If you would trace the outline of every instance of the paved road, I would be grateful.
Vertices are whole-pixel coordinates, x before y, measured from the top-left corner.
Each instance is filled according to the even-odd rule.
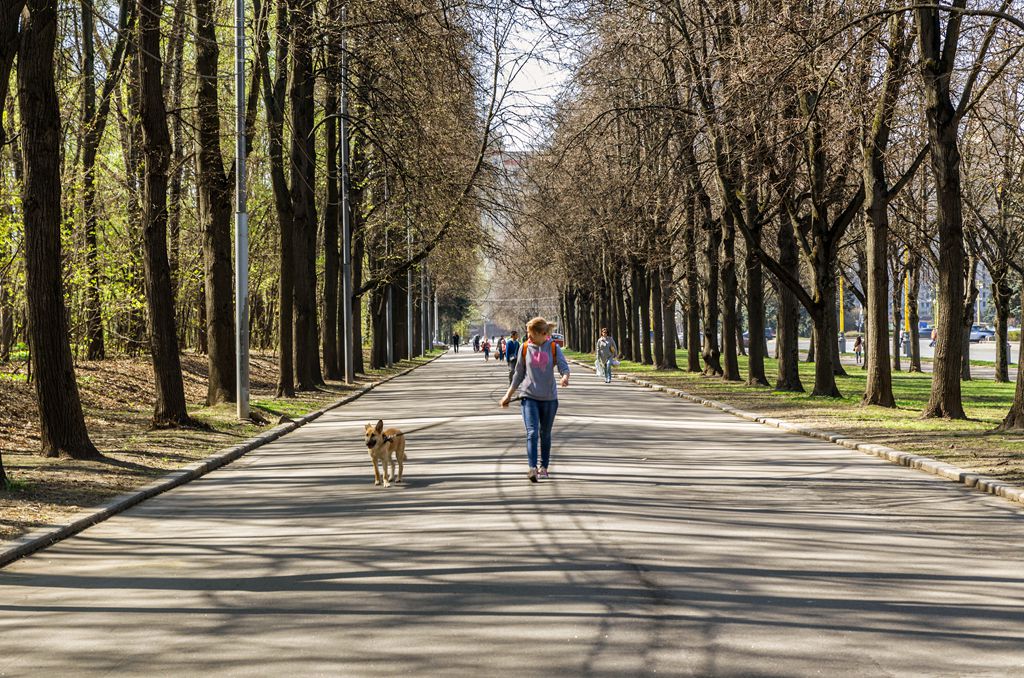
[[[552,481],[528,484],[518,414],[496,409],[504,374],[472,353],[449,356],[396,381],[229,466],[0,571],[0,671],[3,675],[446,676],[836,676],[1021,675],[1024,670],[1024,514],[1010,503],[851,451],[784,433],[620,383],[607,386],[581,374],[563,395]],[[359,435],[362,423],[380,416],[409,430],[432,426],[410,435],[407,487],[374,488]]]

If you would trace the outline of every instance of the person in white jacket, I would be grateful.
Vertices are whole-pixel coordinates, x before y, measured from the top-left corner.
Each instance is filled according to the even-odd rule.
[[[610,336],[607,328],[602,328],[601,333],[596,346],[596,355],[595,366],[597,374],[604,377],[606,383],[610,383],[612,378],[612,361],[616,359],[618,352],[617,346],[613,338]]]

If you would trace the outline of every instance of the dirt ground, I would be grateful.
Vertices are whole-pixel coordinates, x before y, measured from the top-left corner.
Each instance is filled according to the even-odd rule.
[[[234,417],[234,405],[205,407],[207,356],[183,353],[182,366],[189,412],[202,426],[194,429],[154,430],[150,425],[154,397],[151,365],[147,357],[77,362],[76,372],[90,437],[105,456],[100,460],[87,462],[39,457],[40,434],[33,385],[26,380],[26,364],[17,362],[0,365],[0,453],[13,489],[0,493],[0,543],[39,527],[63,522],[72,514],[147,483],[169,471],[205,457],[278,424],[281,415],[295,417],[323,407],[355,389],[413,365],[403,362],[393,368],[362,376],[354,387],[332,381],[319,391],[298,393],[296,398],[282,399],[274,398],[277,364],[274,355],[253,354],[251,361],[251,406],[267,423],[241,423]]]

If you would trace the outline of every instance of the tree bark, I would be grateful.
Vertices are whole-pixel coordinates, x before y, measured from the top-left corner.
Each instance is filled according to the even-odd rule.
[[[662,334],[664,361],[664,365],[662,369],[677,370],[678,366],[676,351],[678,330],[676,320],[676,294],[673,282],[674,272],[671,263],[666,263],[663,268],[661,275],[662,295],[661,293]]]
[[[997,430],[1010,431],[1020,431],[1024,430],[1024,369],[1021,365],[1022,360],[1018,357],[1018,367],[1015,390],[1014,399],[1009,411],[1003,421]],[[1024,355],[1024,331],[1022,331],[1018,346],[1018,356]]]
[[[224,168],[221,144],[218,87],[219,46],[217,40],[213,0],[194,0],[196,23],[196,88],[198,159],[197,185],[199,225],[202,233],[208,357],[208,379],[207,406],[236,400],[236,379],[231,240],[232,187]]]
[[[893,335],[892,336],[892,371],[897,372],[901,371],[901,353],[900,349],[903,326],[902,298],[903,294],[903,277],[905,273],[905,269],[901,267],[898,252],[894,252],[891,262],[893,283],[891,290]]]
[[[979,290],[977,283],[977,272],[979,261],[977,257],[972,255],[968,257],[964,283],[966,292],[962,310],[963,336],[961,363],[961,381],[971,381],[970,346],[970,336],[974,318],[974,310]]]
[[[167,248],[167,196],[170,141],[161,81],[160,36],[161,0],[139,0],[139,39],[138,62],[140,78],[140,105],[139,116],[142,124],[144,165],[143,218],[144,270],[149,321],[150,342],[156,389],[153,423],[157,428],[189,424],[179,357]]]
[[[733,214],[727,210],[722,218],[722,250],[721,269],[722,303],[722,329],[724,362],[722,376],[725,381],[738,381],[742,379],[739,370],[737,350],[737,303],[738,285],[736,271],[735,246],[735,226]]]
[[[779,316],[776,343],[778,354],[778,364],[775,389],[781,391],[804,392],[799,371],[799,303],[794,293],[785,285],[780,283],[778,287],[779,291]],[[783,215],[780,222],[777,240],[780,264],[788,270],[798,270],[799,264],[798,252],[792,223],[787,214]]]
[[[1008,322],[1010,311],[1010,305],[1013,291],[1008,281],[1008,272],[1004,269],[994,271],[992,277],[993,281],[991,286],[996,315],[996,330],[995,339],[997,343],[996,350],[995,383],[1009,383],[1009,355]]]
[[[651,319],[651,289],[648,275],[637,262],[634,269],[634,280],[638,287],[638,292],[634,299],[640,319],[640,333],[642,353],[642,362],[646,365],[653,365]]]
[[[920,288],[921,256],[911,254],[907,273],[909,281],[908,309],[910,332],[909,338],[911,353],[908,368],[908,372],[922,372],[920,342],[918,332],[920,321],[918,299]]]
[[[333,68],[328,71],[327,92],[324,108],[325,119],[327,191],[324,212],[324,244],[323,323],[322,346],[325,375],[327,379],[342,380],[344,376],[339,357],[339,299],[340,267],[339,263],[340,173],[338,167],[338,156],[340,151],[337,114],[339,105],[338,92],[337,69]]]
[[[897,101],[906,73],[906,62],[912,43],[907,31],[905,16],[901,13],[890,18],[890,43],[881,94],[875,108],[871,128],[864,148],[863,180],[866,191],[865,195],[867,284],[865,288],[868,336],[866,343],[866,357],[867,381],[862,403],[895,408],[888,349],[888,310],[887,293],[889,282],[887,263],[889,255],[889,204],[892,197],[886,172],[885,158],[891,133],[891,123]],[[894,341],[893,368],[898,369],[899,351],[898,344]],[[897,321],[894,325],[896,335],[900,334]]]
[[[930,146],[931,165],[937,197],[938,241],[938,296],[941,312],[938,321],[931,395],[924,412],[924,417],[966,418],[962,403],[960,377],[963,336],[962,328],[963,300],[964,242],[958,138],[959,120],[951,100],[950,81],[955,59],[959,29],[959,18],[951,17],[949,26],[957,28],[946,33],[946,45],[942,44],[939,9],[917,8],[915,12],[917,18],[919,51]],[[965,7],[965,0],[954,0],[954,6]]]
[[[87,433],[73,365],[66,318],[61,269],[61,185],[60,181],[61,129],[54,62],[57,28],[57,0],[30,0],[23,18],[17,73],[18,100],[22,125],[23,163],[22,205],[25,245],[26,289],[28,300],[28,327],[31,361],[40,420],[42,454],[49,457],[66,456],[78,459],[92,459],[100,456]]]
[[[293,333],[296,384],[299,390],[315,390],[319,384],[319,345],[316,323],[316,274],[312,265],[317,224],[314,190],[315,184],[315,140],[312,135],[314,125],[313,18],[313,0],[289,0],[291,70],[289,88],[291,115],[290,191],[292,206],[292,266],[294,270],[293,293],[294,312]]]
[[[704,250],[707,267],[707,282],[703,296],[704,306],[702,356],[704,363],[703,373],[707,376],[721,376],[723,372],[720,360],[721,355],[718,342],[719,290],[719,246],[721,238],[721,230],[717,224],[709,220],[705,220],[706,241]]]
[[[266,111],[270,172],[276,212],[279,224],[278,339],[278,378],[276,397],[294,397],[293,302],[294,287],[293,264],[293,210],[285,173],[283,129],[288,71],[289,35],[288,11],[285,0],[277,0],[276,18],[275,72],[272,80],[268,62],[269,38],[266,31],[259,36],[259,54],[262,62],[264,107]]]
[[[687,371],[695,373],[701,372],[700,358],[701,360],[700,298],[699,291],[701,286],[697,263],[698,255],[696,241],[696,206],[690,200],[687,211],[687,222],[684,234],[684,241],[687,255],[685,262],[687,293]]]
[[[165,65],[164,76],[165,94],[169,99],[171,109],[174,113],[171,131],[172,145],[171,173],[169,187],[169,211],[168,218],[169,262],[171,281],[178,321],[177,325],[179,349],[184,349],[186,345],[187,304],[180,304],[181,216],[185,158],[182,107],[182,85],[184,73],[184,47],[185,19],[187,0],[176,0],[171,32],[170,56]]]
[[[761,246],[761,228],[757,223],[757,219],[747,219],[756,246],[748,246],[745,263],[746,271],[748,331],[749,340],[748,373],[747,385],[768,386],[764,362],[766,350],[765,339],[764,282],[760,259],[757,254]]]
[[[893,393],[888,341],[889,313],[888,293],[889,287],[888,263],[889,237],[888,203],[880,195],[883,188],[875,177],[873,167],[866,167],[866,183],[871,177],[867,194],[865,209],[867,215],[866,236],[868,279],[866,294],[866,322],[867,330],[866,353],[866,385],[862,404],[894,408],[895,402]]]
[[[661,272],[659,267],[652,267],[649,278],[649,285],[651,292],[651,306],[653,310],[653,357],[655,368],[661,370],[668,369],[665,362],[666,356],[664,342],[664,320]]]
[[[618,323],[618,335],[616,339],[624,360],[634,360],[632,333],[633,326],[629,311],[631,307],[624,284],[621,266],[616,266],[613,279],[614,301],[617,307]]]
[[[362,295],[354,295],[352,299],[353,364],[355,373],[365,373],[365,366],[362,348],[363,343],[362,324]],[[358,222],[358,230],[354,230],[353,241],[352,266],[353,289],[359,289],[362,285],[362,277],[366,230],[361,216],[357,221],[354,214],[352,221],[354,227]]]
[[[97,240],[97,227],[98,221],[95,208],[96,191],[95,186],[95,164],[99,143],[96,115],[96,96],[93,0],[81,0],[82,21],[83,87],[83,182],[82,195],[85,224],[84,234],[87,266],[89,276],[85,294],[87,357],[91,360],[105,359],[105,351],[100,294],[100,277]]]

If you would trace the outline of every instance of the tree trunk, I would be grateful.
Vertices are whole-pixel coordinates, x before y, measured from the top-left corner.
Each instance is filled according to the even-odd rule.
[[[664,369],[677,370],[678,366],[676,351],[678,331],[676,321],[676,307],[675,288],[673,284],[673,266],[669,263],[664,266],[661,275],[661,282],[662,288],[660,312],[662,316],[662,336],[664,360]]]
[[[165,96],[169,98],[170,108],[174,111],[171,131],[172,145],[171,173],[169,187],[168,237],[169,241],[169,267],[177,317],[178,343],[180,351],[186,347],[187,321],[187,304],[180,304],[181,284],[180,274],[182,195],[185,161],[182,104],[182,86],[184,70],[184,44],[185,20],[187,0],[176,0],[171,32],[170,56],[165,65]]]
[[[781,391],[804,392],[799,371],[799,302],[792,290],[781,282],[778,286],[779,298],[778,330],[776,340],[778,355],[778,366],[775,389]],[[782,215],[777,238],[780,264],[788,270],[798,270],[799,265],[798,252],[792,223],[787,215]]]
[[[293,327],[294,295],[293,260],[293,210],[284,167],[284,148],[283,131],[288,65],[288,48],[289,28],[286,0],[278,0],[276,17],[275,74],[272,81],[267,56],[269,49],[267,31],[260,35],[259,55],[263,63],[263,94],[267,120],[268,151],[275,208],[279,224],[278,339],[278,378],[276,397],[294,397]]]
[[[9,281],[4,277],[0,276],[0,363],[9,361],[14,337],[13,308],[11,295],[9,287]]]
[[[628,309],[631,308],[624,285],[621,268],[617,266],[614,275],[614,288],[613,301],[616,305],[618,318],[616,342],[622,353],[622,359],[633,360],[632,343],[632,323]]]
[[[903,275],[905,271],[901,269],[898,259],[898,252],[893,255],[892,265],[893,269],[893,282],[891,291],[892,299],[892,323],[893,327],[892,344],[892,371],[897,372],[901,371],[901,340],[903,329],[902,297],[903,283]]]
[[[966,293],[962,310],[963,336],[960,381],[971,381],[970,346],[970,336],[973,323],[975,305],[979,291],[977,284],[977,278],[978,258],[972,255],[968,259],[967,267],[965,273],[966,277],[965,282]]]
[[[387,365],[387,346],[386,305],[387,288],[375,288],[370,292],[369,301],[369,310],[372,339],[370,357],[370,369],[381,369]]]
[[[966,418],[961,397],[960,374],[963,335],[962,328],[963,300],[964,242],[958,136],[959,119],[951,100],[950,88],[957,37],[952,30],[946,37],[947,44],[943,45],[940,26],[940,12],[936,9],[916,8],[921,71],[924,88],[925,110],[929,134],[931,165],[936,191],[938,230],[938,298],[941,311],[938,322],[931,395],[924,412],[924,417]]]
[[[706,233],[705,258],[708,269],[708,277],[703,298],[704,304],[702,357],[704,362],[703,374],[707,376],[721,376],[723,372],[720,360],[720,353],[718,340],[719,292],[719,246],[721,238],[721,230],[716,223],[708,222],[705,226]]]
[[[394,357],[398,360],[409,358],[408,333],[408,324],[406,286],[406,276],[402,275],[392,285],[393,290],[392,294],[394,327],[393,331],[394,351]],[[471,337],[464,338],[469,341]]]
[[[995,382],[1000,383],[1009,383],[1009,354],[1008,323],[1012,293],[1012,289],[1009,285],[1007,271],[1003,270],[997,270],[992,275],[993,281],[991,285],[996,314],[996,328],[995,339],[997,344],[996,349]]]
[[[642,353],[642,362],[646,365],[654,365],[652,350],[651,325],[651,290],[647,273],[637,264],[634,270],[634,280],[638,286],[638,292],[634,299],[640,318],[640,333]]]
[[[355,295],[352,300],[353,364],[355,373],[365,373],[365,368],[362,347],[363,342],[362,327],[362,295]],[[362,274],[366,231],[361,216],[358,222],[358,230],[354,232],[353,241],[352,264],[353,289],[359,289],[362,285]],[[353,225],[357,222],[353,214]]]
[[[922,372],[919,334],[920,320],[918,298],[920,286],[921,257],[911,255],[907,273],[909,284],[909,291],[907,304],[908,308],[908,323],[910,327],[910,335],[908,339],[910,343],[910,354],[908,368],[908,372]]]
[[[83,106],[83,213],[85,221],[85,245],[88,276],[85,298],[87,357],[91,360],[105,359],[105,351],[100,294],[100,276],[98,256],[95,176],[95,164],[99,143],[96,113],[96,98],[93,0],[82,0]]]
[[[323,232],[324,238],[323,326],[322,347],[325,375],[327,379],[340,380],[344,378],[344,372],[339,357],[339,285],[340,281],[339,248],[339,226],[340,208],[338,156],[340,149],[338,138],[338,82],[334,77],[336,69],[330,69],[327,81],[327,94],[324,107],[326,146],[325,150],[326,160],[327,185]]]
[[[291,130],[291,163],[290,190],[293,213],[292,266],[294,270],[293,292],[294,314],[293,327],[296,386],[301,391],[315,390],[319,384],[319,344],[316,325],[316,274],[311,262],[315,254],[314,248],[317,225],[314,190],[315,184],[315,139],[312,135],[314,125],[313,18],[313,2],[309,0],[289,0],[291,70],[289,88],[292,121]]]
[[[1009,431],[1024,431],[1024,366],[1020,365],[1024,361],[1020,356],[1024,355],[1024,331],[1021,331],[1018,349],[1018,367],[1015,390],[1014,399],[1009,411],[998,430]]]
[[[764,363],[766,348],[765,341],[764,282],[760,259],[756,254],[761,246],[761,229],[758,225],[750,228],[754,246],[748,246],[745,263],[746,269],[748,333],[749,340],[748,373],[747,385],[768,386]]]
[[[887,62],[882,84],[882,94],[878,99],[864,152],[863,182],[865,187],[866,245],[865,252],[867,279],[865,288],[867,337],[865,367],[868,372],[863,403],[895,408],[888,351],[888,306],[889,271],[887,265],[889,253],[889,225],[888,209],[891,198],[885,163],[885,157],[891,133],[891,123],[899,93],[906,74],[906,59],[912,46],[907,30],[904,16],[899,14],[890,18],[890,41]],[[898,369],[899,352],[897,344],[893,354],[894,368]],[[894,322],[894,334],[899,335],[899,322]],[[897,289],[899,277],[894,275]],[[898,302],[892,312],[897,313]]]
[[[666,362],[666,355],[664,343],[664,322],[661,273],[660,268],[655,267],[651,270],[649,278],[649,285],[651,292],[651,305],[653,309],[653,355],[655,368],[661,370],[667,369]]]
[[[690,200],[687,205],[687,221],[684,238],[686,253],[685,269],[686,273],[687,297],[687,371],[695,373],[701,371],[700,358],[701,360],[700,297],[699,292],[701,285],[697,264],[698,255],[696,240],[697,231],[696,220],[696,206]]]
[[[171,148],[161,80],[160,46],[161,0],[139,0],[139,38],[138,61],[140,77],[140,106],[139,115],[142,125],[144,162],[143,217],[144,270],[149,318],[150,343],[156,390],[153,424],[158,428],[189,424],[179,357],[167,248],[167,204],[168,170]]]
[[[827,305],[815,312],[812,316],[814,323],[813,344],[814,342],[815,385],[811,395],[826,397],[842,397],[836,385],[833,361],[835,328],[834,327],[834,312],[831,306]]]
[[[236,379],[231,239],[232,187],[224,168],[221,145],[218,87],[219,46],[217,41],[214,0],[194,0],[196,19],[196,88],[198,159],[197,187],[199,224],[202,233],[208,357],[208,380],[207,405],[236,401]]]
[[[23,162],[22,204],[25,244],[26,289],[28,300],[28,328],[31,362],[39,412],[42,454],[49,457],[66,456],[78,459],[92,459],[100,456],[87,433],[72,360],[65,309],[61,267],[61,197],[60,166],[62,133],[55,81],[54,55],[57,29],[57,0],[30,0],[23,21],[17,72],[18,99],[22,126]]]
[[[641,331],[639,314],[637,310],[637,300],[639,293],[634,280],[627,298],[627,303],[629,323],[630,349],[630,359],[638,363],[642,362]]]
[[[738,363],[737,346],[737,301],[738,285],[736,273],[735,246],[735,226],[731,212],[726,211],[723,217],[722,257],[721,262],[722,308],[722,329],[724,362],[722,376],[727,381],[741,381]]]

